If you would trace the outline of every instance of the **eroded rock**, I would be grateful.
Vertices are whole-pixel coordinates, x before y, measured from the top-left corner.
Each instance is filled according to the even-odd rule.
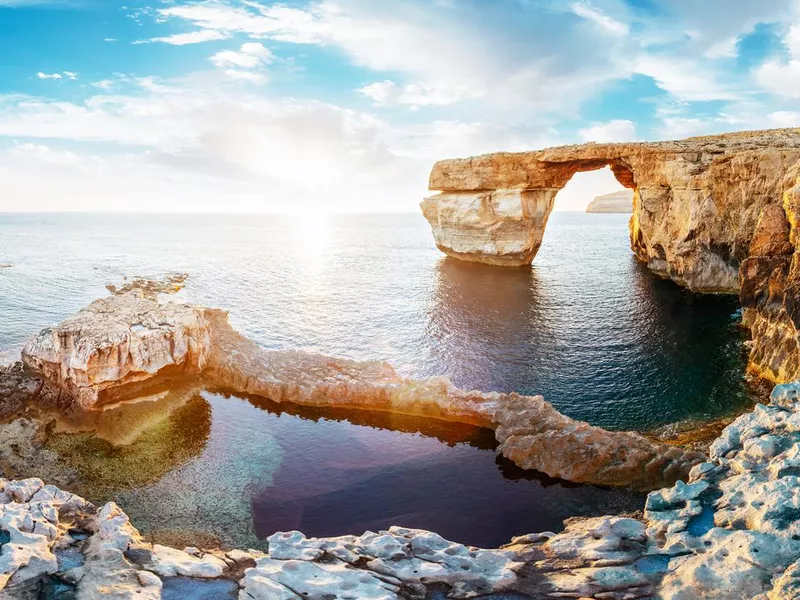
[[[460,390],[442,376],[419,381],[399,376],[388,363],[373,361],[360,362],[297,351],[266,351],[231,328],[225,311],[144,297],[135,290],[99,300],[56,327],[46,329],[25,346],[23,362],[63,398],[71,396],[79,407],[96,407],[111,399],[123,399],[128,389],[141,396],[143,387],[158,384],[169,376],[202,378],[207,386],[302,405],[343,407],[386,411],[454,421],[495,429],[503,453],[520,466],[577,482],[651,489],[674,482],[704,457],[699,453],[652,441],[634,433],[609,431],[567,418],[541,397]]]
[[[576,172],[595,170],[609,165],[621,185],[634,191],[633,212],[630,229],[632,247],[637,257],[652,269],[697,292],[736,293],[739,289],[739,264],[747,257],[762,208],[780,203],[789,169],[800,161],[800,129],[787,129],[729,134],[658,143],[588,144],[552,148],[534,152],[490,154],[471,158],[439,161],[433,168],[428,188],[442,193],[424,200],[422,210],[432,227],[437,245],[447,254],[460,259],[495,264],[528,264],[536,254],[556,194]],[[527,198],[537,198],[537,218],[532,220]],[[497,209],[495,198],[511,198]]]

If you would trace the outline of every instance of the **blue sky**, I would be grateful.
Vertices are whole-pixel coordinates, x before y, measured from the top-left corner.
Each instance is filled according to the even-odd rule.
[[[727,131],[800,125],[800,0],[371,0],[129,0],[0,0],[0,179],[4,187],[0,210],[106,210],[318,212],[416,210],[434,160],[500,150],[525,150],[566,143],[666,139]],[[559,208],[582,208],[592,195],[617,187],[607,171],[583,176],[559,202]]]

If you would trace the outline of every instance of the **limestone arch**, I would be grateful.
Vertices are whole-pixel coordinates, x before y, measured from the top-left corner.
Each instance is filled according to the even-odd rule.
[[[438,190],[439,194],[425,199],[421,205],[424,215],[432,225],[436,244],[440,251],[456,259],[502,266],[526,266],[531,264],[539,250],[549,217],[553,210],[556,196],[577,173],[594,171],[608,167],[621,185],[634,191],[634,208],[638,200],[635,169],[621,157],[597,156],[556,161],[538,160],[523,164],[508,174],[490,162],[482,165],[482,159],[495,155],[469,159],[476,176],[474,180],[460,183],[465,189],[448,189],[448,185],[439,185],[432,174],[431,189]],[[631,244],[635,253],[643,242],[641,232],[632,219],[631,224]],[[483,180],[492,180],[497,187],[482,184]]]

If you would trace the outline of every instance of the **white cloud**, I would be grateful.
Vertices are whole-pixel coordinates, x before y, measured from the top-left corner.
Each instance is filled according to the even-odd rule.
[[[588,2],[575,2],[570,7],[571,11],[577,15],[592,22],[607,32],[615,36],[624,36],[628,34],[629,30],[627,25],[610,17],[598,9]]]
[[[401,86],[390,80],[386,80],[361,87],[358,92],[371,99],[378,105],[392,106],[405,105],[414,108],[426,106],[445,106],[474,96],[469,88],[456,89],[451,87],[440,88],[440,87],[411,84]]]
[[[712,68],[692,59],[685,59],[670,55],[653,55],[643,54],[634,60],[633,68],[636,72],[653,78],[658,86],[680,101],[736,100],[742,98],[742,91],[723,81],[723,75]]]
[[[769,114],[768,117],[773,126],[782,128],[787,127],[800,127],[800,112],[796,111],[776,111]]]
[[[48,100],[26,96],[0,96],[0,135],[26,141],[13,150],[14,170],[21,172],[14,185],[4,183],[4,202],[13,202],[22,194],[29,199],[36,189],[45,203],[44,192],[63,178],[73,206],[88,206],[76,191],[82,177],[85,187],[107,192],[117,186],[129,186],[124,195],[135,189],[143,192],[144,183],[130,184],[132,171],[142,180],[156,173],[146,187],[154,204],[166,202],[174,208],[172,194],[182,197],[200,194],[203,202],[219,205],[220,198],[232,195],[248,198],[249,210],[282,210],[289,203],[319,203],[356,209],[413,208],[424,193],[431,158],[401,157],[387,147],[387,125],[369,115],[321,102],[273,99],[245,93],[237,86],[137,79],[123,82],[136,90],[126,94],[100,93],[81,103]],[[57,140],[65,144],[84,144],[82,163],[54,148]],[[47,171],[60,160],[61,168],[94,169],[91,179],[84,173]],[[104,149],[93,157],[89,144],[102,141]],[[374,206],[377,196],[382,197],[381,206]],[[37,140],[49,140],[47,147]]]
[[[49,73],[39,71],[36,75],[38,79],[45,80],[59,80],[65,78],[71,80],[77,80],[77,73],[68,71]]]
[[[273,61],[274,57],[270,50],[259,43],[252,42],[243,44],[238,51],[234,51],[230,50],[222,51],[210,57],[211,62],[216,66],[221,68],[226,67],[235,67],[247,69],[254,69],[266,65]]]
[[[14,148],[11,150],[12,154],[19,156],[28,156],[49,164],[73,166],[77,165],[81,162],[81,158],[75,153],[68,151],[61,151],[55,150],[45,145],[31,143],[15,144]]]
[[[210,41],[222,40],[229,37],[226,33],[206,29],[185,33],[174,34],[169,36],[150,38],[149,42],[163,43],[180,46],[185,45],[202,43]],[[141,40],[133,43],[136,44],[146,42]]]
[[[579,130],[579,134],[584,141],[592,141],[601,143],[610,142],[615,142],[636,141],[636,127],[635,123],[629,120],[613,120],[606,123],[600,124],[596,124],[590,127]]]
[[[231,78],[255,83],[261,83],[265,82],[267,78],[264,74],[257,72],[240,70],[238,69],[226,69],[223,71],[225,75]]]
[[[724,39],[709,46],[705,53],[705,57],[713,59],[726,58],[735,58],[737,55],[737,50],[738,38],[734,37]]]
[[[789,29],[783,41],[785,47],[788,54],[788,61],[777,58],[769,60],[757,68],[754,75],[757,83],[773,95],[795,99],[800,98],[800,24],[794,24]]]
[[[620,33],[624,25],[586,4],[576,4],[574,10],[544,11],[533,17],[527,10],[522,13],[531,22],[523,23],[501,3],[486,5],[481,12],[454,11],[455,5],[412,0],[403,3],[375,2],[368,0],[322,0],[297,8],[252,1],[238,3],[222,0],[207,0],[199,2],[177,2],[158,11],[159,19],[180,20],[198,29],[230,35],[239,34],[288,42],[333,47],[346,55],[352,63],[375,71],[396,73],[392,80],[394,90],[384,81],[362,88],[361,92],[381,102],[418,106],[439,106],[467,99],[481,99],[497,108],[534,108],[570,111],[605,83],[631,72],[618,54],[626,42],[623,35],[608,36],[610,31]],[[572,39],[571,44],[563,44],[563,39]]]
[[[221,51],[208,58],[214,65],[220,69],[230,78],[255,83],[262,83],[266,80],[266,76],[263,72],[266,66],[273,62],[274,56],[271,51],[260,43],[249,42],[242,45],[238,51],[230,50]]]

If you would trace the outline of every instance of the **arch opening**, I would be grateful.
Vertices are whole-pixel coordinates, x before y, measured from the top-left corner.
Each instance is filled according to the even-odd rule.
[[[553,210],[557,212],[617,212],[629,214],[633,212],[633,191],[622,184],[609,165],[590,171],[577,171],[556,195]],[[609,197],[607,202],[598,202],[596,210],[591,210],[593,203],[607,196]]]

